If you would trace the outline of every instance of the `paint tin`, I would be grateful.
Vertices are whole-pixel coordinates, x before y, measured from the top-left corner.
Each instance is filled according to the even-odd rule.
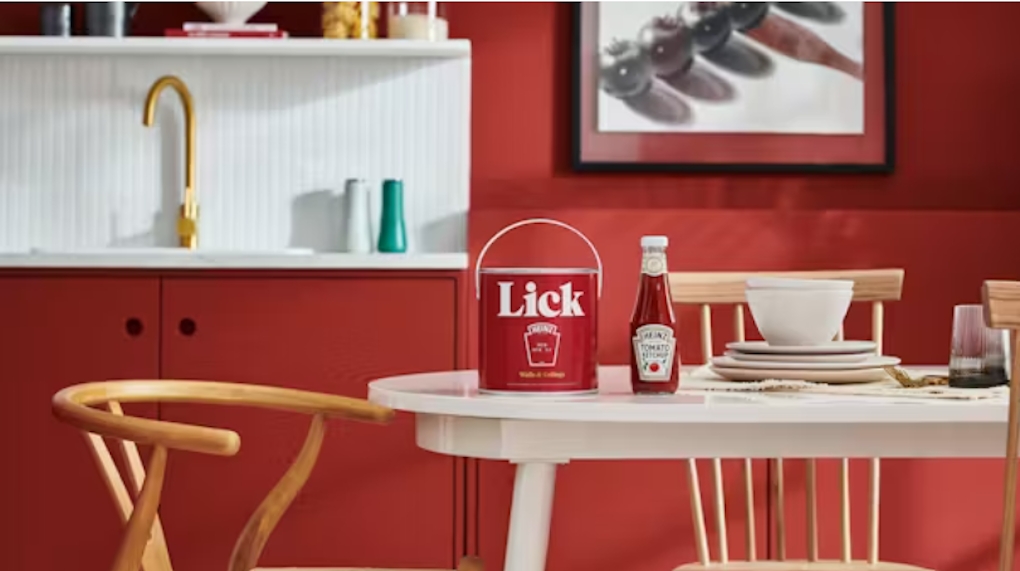
[[[571,226],[552,219],[528,219],[507,226],[493,236],[482,249],[476,262],[475,282],[479,321],[479,391],[488,394],[524,395],[571,395],[597,392],[597,329],[598,307],[602,286],[602,265],[597,251],[586,236]],[[549,224],[570,230],[585,241],[595,256],[598,268],[543,268],[527,267],[483,268],[482,263],[489,248],[506,233],[524,225]]]

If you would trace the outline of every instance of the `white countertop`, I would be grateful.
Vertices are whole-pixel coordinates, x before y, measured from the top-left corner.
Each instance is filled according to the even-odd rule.
[[[380,254],[321,253],[295,250],[274,252],[216,251],[196,252],[173,248],[159,249],[141,249],[134,250],[107,249],[60,252],[28,252],[0,253],[0,269],[40,268],[69,269],[210,269],[357,270],[462,270],[468,267],[467,253]]]

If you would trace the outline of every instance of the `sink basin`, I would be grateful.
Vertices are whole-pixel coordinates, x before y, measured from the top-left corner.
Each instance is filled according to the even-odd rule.
[[[308,255],[315,254],[313,249],[290,248],[275,250],[240,250],[218,249],[203,249],[189,250],[184,248],[166,247],[115,248],[56,249],[38,248],[30,248],[29,253],[34,255],[45,254],[57,255],[130,256],[157,256],[172,255],[195,256],[228,256],[232,257],[253,256],[269,256]]]

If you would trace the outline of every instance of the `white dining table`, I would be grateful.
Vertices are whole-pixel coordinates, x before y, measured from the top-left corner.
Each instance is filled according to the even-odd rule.
[[[417,446],[439,454],[512,462],[516,470],[504,571],[541,571],[545,566],[557,466],[574,460],[609,459],[768,458],[965,458],[1004,457],[1008,403],[1006,398],[976,400],[897,399],[792,393],[709,392],[685,390],[683,379],[676,395],[638,396],[631,392],[628,366],[599,367],[599,393],[572,397],[498,396],[479,394],[477,371],[453,371],[396,376],[372,381],[369,386],[370,401],[416,415]]]

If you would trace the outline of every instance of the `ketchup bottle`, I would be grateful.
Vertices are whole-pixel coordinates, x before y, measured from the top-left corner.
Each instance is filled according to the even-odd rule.
[[[665,251],[668,244],[668,238],[664,236],[645,236],[641,238],[642,262],[638,292],[630,326],[632,346],[630,363],[632,388],[635,394],[671,394],[677,392],[679,381],[679,357],[676,349],[675,318],[669,289]]]

